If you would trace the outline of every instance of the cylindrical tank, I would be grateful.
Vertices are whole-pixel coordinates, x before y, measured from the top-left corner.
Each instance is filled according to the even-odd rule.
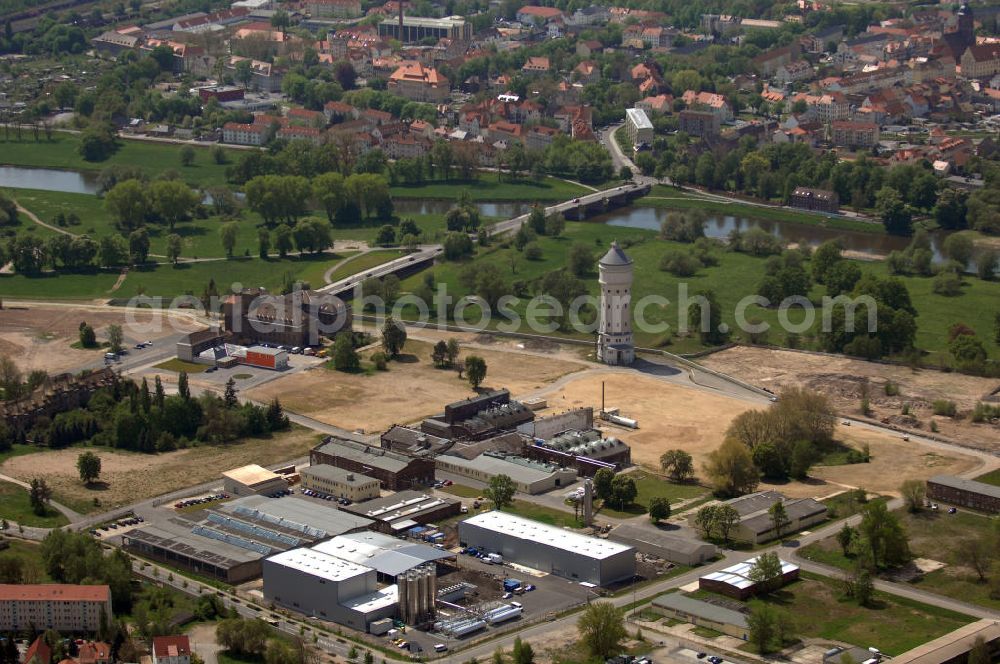
[[[429,567],[430,591],[430,602],[429,611],[432,616],[435,614],[436,610],[437,588],[437,575],[436,564],[431,563]]]
[[[424,567],[422,570],[423,602],[421,609],[422,615],[427,616],[431,613],[433,606],[433,597],[431,585],[431,574],[428,568]]]
[[[417,616],[419,612],[419,581],[413,571],[407,572],[408,594],[408,604],[409,618],[408,622],[412,623],[416,621]]]
[[[400,618],[405,622],[408,620],[408,586],[406,582],[405,574],[397,575],[397,585],[399,600],[399,610]]]

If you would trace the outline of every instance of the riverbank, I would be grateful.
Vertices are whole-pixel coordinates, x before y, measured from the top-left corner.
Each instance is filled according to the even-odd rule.
[[[228,163],[220,164],[215,162],[211,149],[219,144],[190,145],[194,148],[195,160],[187,167],[181,163],[181,152],[185,145],[134,140],[123,137],[118,139],[118,148],[107,160],[96,162],[86,161],[79,155],[80,135],[56,131],[47,139],[43,133],[36,142],[30,132],[24,132],[22,140],[0,140],[0,165],[5,165],[82,171],[96,174],[108,166],[116,165],[140,168],[152,177],[169,170],[177,171],[182,179],[193,186],[204,187],[226,184],[225,171],[228,165],[235,162],[240,156],[240,151],[223,149]]]
[[[394,185],[389,190],[393,198],[418,199],[432,199],[454,201],[463,193],[467,193],[473,201],[516,202],[530,203],[535,202],[561,202],[592,192],[584,187],[567,181],[547,176],[536,180],[498,181],[495,173],[482,173],[480,178],[469,180],[456,179],[444,180],[430,180],[420,185]]]
[[[681,210],[701,209],[707,212],[748,218],[816,226],[837,230],[843,230],[885,235],[885,229],[880,223],[844,217],[797,210],[785,207],[725,201],[685,190],[662,185],[655,185],[649,195],[637,200],[634,204]]]

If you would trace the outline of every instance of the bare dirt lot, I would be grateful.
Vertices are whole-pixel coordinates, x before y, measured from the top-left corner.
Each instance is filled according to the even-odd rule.
[[[718,394],[695,389],[632,373],[591,371],[576,377],[570,377],[559,386],[541,392],[547,397],[550,408],[557,410],[590,406],[599,409],[601,401],[601,382],[605,383],[607,406],[620,408],[622,415],[639,420],[639,430],[633,430],[600,423],[607,434],[621,439],[632,447],[632,461],[636,463],[658,468],[660,455],[668,449],[679,448],[690,453],[699,472],[708,454],[719,446],[732,419],[749,408],[766,408]],[[845,466],[817,467],[812,474],[816,479],[808,483],[792,482],[775,487],[783,493],[795,497],[822,497],[849,487],[860,486],[879,493],[894,493],[905,478],[925,478],[937,473],[958,473],[977,466],[978,460],[958,454],[944,453],[915,442],[904,442],[898,435],[854,427],[838,426],[837,437],[855,448],[867,442],[873,455],[870,463]]]
[[[563,385],[545,393],[550,409],[556,411],[589,406],[600,410],[602,381],[605,386],[607,407],[618,407],[623,416],[639,420],[639,429],[633,430],[600,422],[608,434],[619,438],[631,446],[633,462],[658,467],[660,455],[668,449],[680,447],[691,453],[698,468],[709,452],[718,447],[730,422],[734,417],[751,408],[752,404],[708,392],[685,387],[638,374],[613,371],[596,371],[565,381]]]
[[[322,367],[277,379],[246,393],[250,398],[264,402],[276,397],[290,410],[343,428],[368,432],[382,431],[393,424],[410,423],[442,411],[445,404],[475,395],[467,381],[459,379],[456,371],[434,368],[430,358],[431,343],[409,340],[400,361],[389,362],[388,371],[371,374],[348,374]],[[564,375],[585,368],[582,363],[518,353],[496,351],[477,348],[473,351],[463,348],[462,356],[475,353],[486,360],[488,371],[484,387],[509,389],[515,395],[538,389]]]
[[[707,356],[698,361],[709,368],[733,375],[752,384],[779,392],[785,387],[800,386],[821,392],[829,397],[838,411],[846,415],[859,416],[863,392],[867,389],[873,418],[905,428],[929,432],[932,421],[936,423],[938,435],[964,445],[992,451],[1000,451],[1000,425],[971,423],[967,416],[976,403],[986,399],[1000,387],[1000,381],[932,370],[916,370],[901,366],[873,363],[847,358],[741,346]],[[966,416],[958,419],[933,415],[933,403],[936,399],[954,401],[959,412]],[[898,386],[899,395],[887,396],[886,385]],[[909,406],[909,416],[901,414],[905,403]]]
[[[87,488],[80,481],[76,465],[80,450],[75,448],[42,452],[10,458],[0,466],[0,472],[28,482],[35,477],[43,477],[53,490],[55,499],[78,511],[85,512],[99,509],[93,502],[95,497],[100,499],[100,510],[128,504],[150,497],[217,479],[222,471],[252,463],[266,466],[305,455],[318,441],[317,433],[300,428],[293,430],[268,439],[254,439],[222,446],[200,446],[157,455],[125,452],[100,448],[90,448],[102,459],[101,488]]]
[[[85,321],[94,328],[99,342],[106,340],[106,331],[109,324],[116,323],[122,325],[125,330],[126,341],[129,339],[125,313],[111,309],[105,311],[81,310],[66,307],[8,306],[0,310],[0,354],[12,358],[23,372],[39,369],[53,374],[68,371],[100,359],[100,349],[75,349],[70,346],[79,340],[78,331],[80,323]],[[145,325],[157,314],[137,312],[133,314],[135,322]],[[144,339],[157,339],[172,331],[165,327],[162,333],[144,332]]]

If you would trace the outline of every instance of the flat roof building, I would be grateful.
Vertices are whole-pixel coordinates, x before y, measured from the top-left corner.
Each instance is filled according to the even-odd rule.
[[[342,511],[348,512],[375,521],[377,530],[392,534],[401,533],[419,524],[425,524],[459,514],[461,506],[460,500],[436,496],[416,491],[402,491],[392,495],[342,507]]]
[[[636,108],[626,109],[626,132],[633,146],[642,145],[651,145],[653,140],[654,127],[643,109]]]
[[[947,475],[937,475],[927,480],[927,493],[929,497],[946,502],[989,513],[1000,513],[1000,487],[973,480]]]
[[[377,479],[352,471],[323,464],[306,467],[300,471],[302,489],[307,489],[337,498],[346,498],[354,502],[380,497],[380,484]]]
[[[968,656],[978,639],[982,639],[987,648],[989,661],[995,661],[1000,652],[1000,622],[988,619],[981,619],[928,642],[892,658],[892,662],[900,664],[959,664],[969,661]]]
[[[380,481],[383,488],[395,491],[417,488],[422,485],[431,485],[434,480],[434,461],[430,459],[410,457],[385,450],[379,446],[333,436],[329,436],[310,453],[310,465],[324,464],[345,469],[372,477]]]
[[[747,641],[749,630],[746,614],[687,596],[678,592],[661,595],[653,600],[651,606],[653,612],[673,619],[714,630]]]
[[[501,474],[509,476],[513,481],[518,491],[529,494],[536,494],[572,484],[578,479],[576,469],[564,468],[518,456],[509,456],[498,453],[487,452],[472,459],[466,459],[445,454],[438,457],[435,461],[438,470],[452,473],[487,483],[494,477]]]
[[[100,621],[114,619],[109,585],[40,584],[0,584],[0,630],[9,633],[52,629],[66,633],[96,632],[102,626]]]
[[[234,496],[266,495],[273,494],[288,489],[288,482],[281,476],[256,464],[250,464],[245,466],[231,470],[222,473],[224,491]]]
[[[699,588],[705,590],[729,596],[737,599],[744,600],[755,594],[759,584],[751,579],[750,574],[758,558],[754,557],[721,570],[699,577]],[[797,579],[799,575],[799,567],[781,559],[782,579],[781,586]]]
[[[630,546],[645,554],[658,556],[673,563],[691,566],[702,564],[715,557],[717,553],[716,548],[713,544],[671,533],[633,525],[626,523],[622,523],[611,530],[608,539]]]
[[[364,530],[373,523],[370,519],[339,511],[333,507],[293,496],[277,499],[249,495],[207,510],[203,520],[194,521],[178,517],[154,523],[147,523],[122,535],[123,545],[128,551],[232,584],[245,582],[261,575],[261,560],[267,556],[298,547],[305,546],[339,535]]]
[[[397,577],[409,571],[441,560],[454,559],[455,554],[427,545],[401,539],[376,532],[363,532],[339,536],[316,545],[313,549],[342,559],[372,568],[377,571],[379,580],[388,583],[395,583]]]
[[[263,591],[266,601],[292,609],[305,615],[331,621],[365,631],[373,620],[396,615],[398,602],[395,586],[379,591],[375,569],[354,563],[311,548],[300,548],[287,551],[263,560]]]
[[[378,31],[379,36],[393,38],[405,43],[415,43],[429,37],[440,39],[450,39],[454,41],[470,41],[472,36],[472,25],[460,16],[454,16],[443,18],[436,18],[409,16],[404,16],[401,22],[398,17],[389,18],[379,23]]]
[[[488,552],[501,554],[505,560],[563,577],[604,586],[633,578],[636,570],[635,549],[629,546],[589,536],[499,511],[488,511],[459,522],[458,526],[460,543],[464,546],[473,546]]]

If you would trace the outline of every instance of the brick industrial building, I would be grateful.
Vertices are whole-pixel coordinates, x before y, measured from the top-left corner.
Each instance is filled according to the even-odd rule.
[[[990,513],[1000,513],[1000,487],[954,476],[937,475],[927,480],[927,495],[931,498],[977,510]]]
[[[324,464],[347,470],[374,478],[381,482],[382,488],[395,491],[433,484],[435,464],[432,458],[415,458],[388,451],[378,446],[336,437],[330,436],[310,452],[310,465]]]

